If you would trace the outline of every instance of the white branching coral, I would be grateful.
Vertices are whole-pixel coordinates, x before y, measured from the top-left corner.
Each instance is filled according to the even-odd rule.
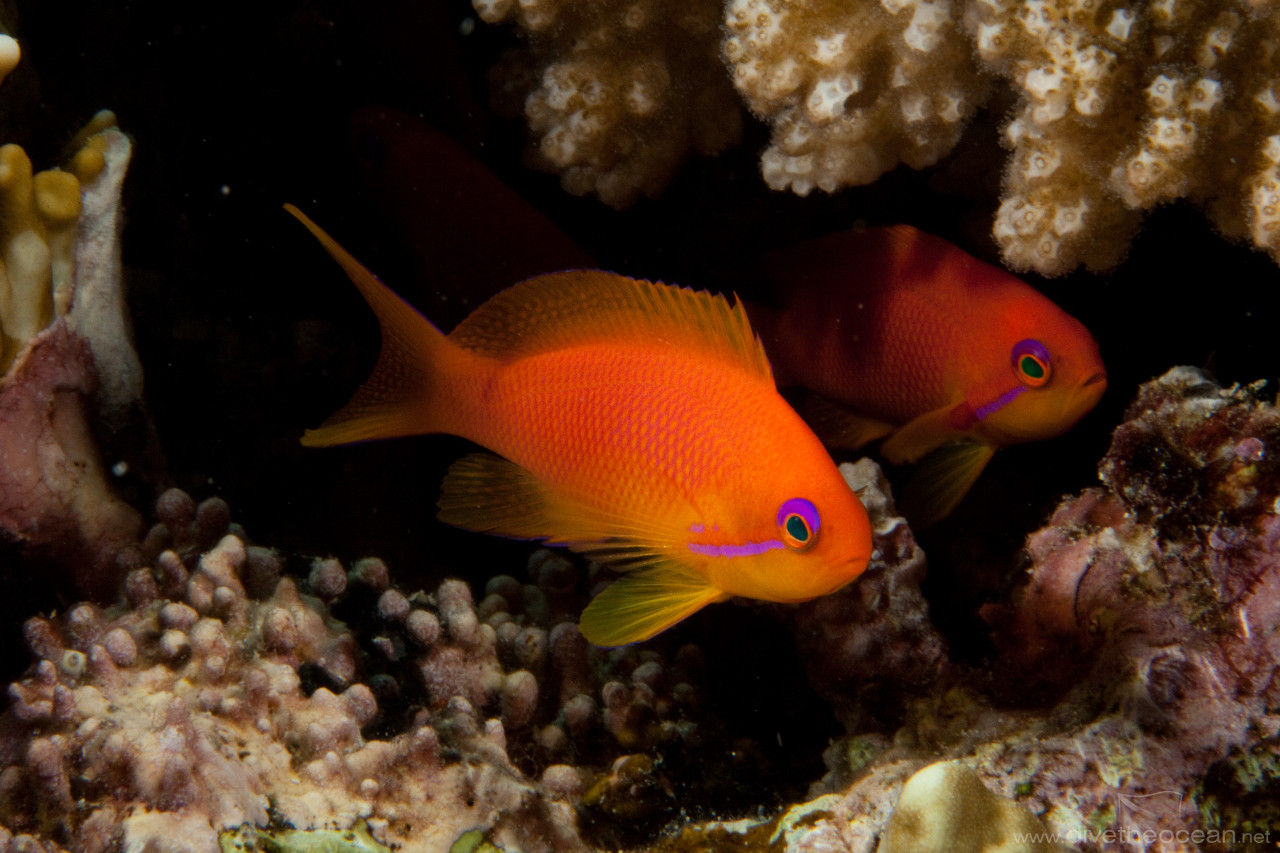
[[[716,0],[636,0],[620,3],[579,0],[472,0],[477,11],[486,22],[514,21],[529,36],[530,50],[505,68],[504,86],[528,91],[523,107],[531,130],[538,138],[532,157],[537,167],[560,174],[563,187],[576,196],[595,192],[602,201],[618,209],[631,205],[639,195],[658,196],[691,150],[709,156],[737,142],[741,128],[741,111],[719,59],[719,6]]]
[[[803,2],[796,0],[729,0],[725,8],[726,38],[722,50],[733,74],[733,83],[755,113],[772,124],[772,142],[762,156],[762,171],[768,186],[805,195],[816,187],[830,193],[847,186],[869,183],[901,162],[918,169],[932,164],[951,150],[986,89],[972,62],[969,44],[958,24],[957,5],[950,0],[879,0]]]
[[[967,23],[976,40],[979,58],[1019,88],[1023,104],[1005,129],[1005,142],[1014,150],[1006,169],[1004,197],[993,230],[1009,266],[1055,275],[1083,263],[1092,268],[1112,267],[1123,255],[1146,209],[1184,196],[1203,204],[1220,228],[1232,236],[1248,237],[1280,261],[1280,221],[1276,216],[1276,161],[1267,159],[1267,138],[1280,132],[1280,5],[1272,0],[1163,0],[1147,5],[1098,4],[1092,0],[977,0],[968,8]]]
[[[528,31],[542,71],[524,109],[541,141],[538,158],[575,193],[594,191],[615,207],[660,190],[687,149],[718,150],[737,136],[737,117],[710,54],[719,32],[710,19],[723,14],[722,53],[734,86],[753,112],[772,125],[772,138],[760,161],[767,185],[802,195],[872,182],[899,163],[923,169],[951,151],[970,115],[983,103],[991,77],[1005,78],[1020,100],[1004,128],[1003,141],[1011,150],[993,234],[1009,267],[1052,275],[1080,266],[1104,270],[1121,260],[1147,209],[1184,197],[1200,205],[1225,235],[1250,241],[1280,262],[1280,0],[814,0],[726,0],[720,13],[706,0],[677,5],[673,0],[527,0],[473,0],[485,20],[515,19]]]

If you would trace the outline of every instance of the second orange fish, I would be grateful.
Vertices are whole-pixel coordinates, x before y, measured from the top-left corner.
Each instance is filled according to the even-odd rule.
[[[790,301],[782,311],[752,308],[752,319],[764,338],[781,384],[796,383],[818,394],[806,412],[822,437],[832,446],[855,448],[882,438],[881,453],[892,463],[926,462],[904,499],[913,522],[921,525],[946,515],[964,495],[998,447],[1060,436],[1096,405],[1106,388],[1106,375],[1095,340],[1081,323],[1021,280],[971,256],[947,242],[907,226],[844,231],[810,241],[774,258],[773,265]]]

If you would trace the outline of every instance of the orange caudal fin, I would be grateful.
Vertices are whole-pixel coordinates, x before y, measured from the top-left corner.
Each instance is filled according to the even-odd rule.
[[[307,430],[302,439],[303,445],[316,447],[398,436],[447,431],[438,418],[451,407],[438,405],[443,365],[457,351],[429,321],[382,283],[324,231],[293,205],[287,203],[284,208],[305,226],[344,270],[376,314],[382,333],[381,351],[372,375],[358,390],[348,404],[331,416],[317,429]]]

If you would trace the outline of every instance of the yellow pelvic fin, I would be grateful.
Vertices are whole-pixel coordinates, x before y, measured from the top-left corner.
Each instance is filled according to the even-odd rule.
[[[590,602],[580,618],[579,627],[584,637],[596,646],[615,647],[645,640],[681,621],[708,604],[731,597],[692,570],[671,562],[662,562],[621,577]]]
[[[967,430],[956,426],[958,405],[949,405],[921,415],[896,429],[881,446],[881,452],[887,460],[894,464],[915,462],[945,443],[965,440],[968,435]]]
[[[821,395],[810,393],[802,405],[802,416],[822,442],[829,448],[854,450],[883,437],[895,430],[892,424],[860,415],[849,408]]]
[[[374,371],[347,405],[326,420],[320,428],[306,431],[301,442],[307,446],[326,446],[373,439],[441,431],[433,421],[432,413],[445,407],[432,405],[434,367],[448,345],[443,335],[424,317],[382,283],[324,231],[294,206],[286,203],[285,209],[305,226],[344,270],[377,315],[382,334],[381,350]]]
[[[645,281],[597,270],[574,270],[535,277],[514,285],[481,305],[448,336],[450,341],[467,350],[498,358],[510,359],[603,340],[641,339],[662,340],[684,349],[695,349],[734,361],[751,373],[771,378],[769,362],[740,302],[729,303],[723,296]]]
[[[989,444],[971,441],[960,441],[942,445],[923,457],[905,488],[901,504],[903,513],[916,528],[922,528],[948,515],[967,493],[995,453],[996,448]]]

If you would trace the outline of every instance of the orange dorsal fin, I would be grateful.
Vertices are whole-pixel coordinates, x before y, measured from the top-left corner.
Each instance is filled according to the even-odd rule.
[[[707,292],[663,285],[598,270],[574,270],[535,277],[514,285],[481,305],[449,335],[449,340],[467,351],[502,359],[512,359],[605,340],[659,339],[681,348],[695,350],[736,363],[751,374],[771,378],[769,362],[741,303]]]
[[[447,359],[451,348],[443,334],[411,306],[383,284],[323,230],[290,203],[284,208],[305,226],[344,270],[374,311],[381,327],[382,340],[380,353],[374,371],[347,405],[331,416],[317,429],[306,431],[301,442],[308,446],[326,446],[365,440],[442,431],[433,413],[445,408],[435,404],[441,360]]]

